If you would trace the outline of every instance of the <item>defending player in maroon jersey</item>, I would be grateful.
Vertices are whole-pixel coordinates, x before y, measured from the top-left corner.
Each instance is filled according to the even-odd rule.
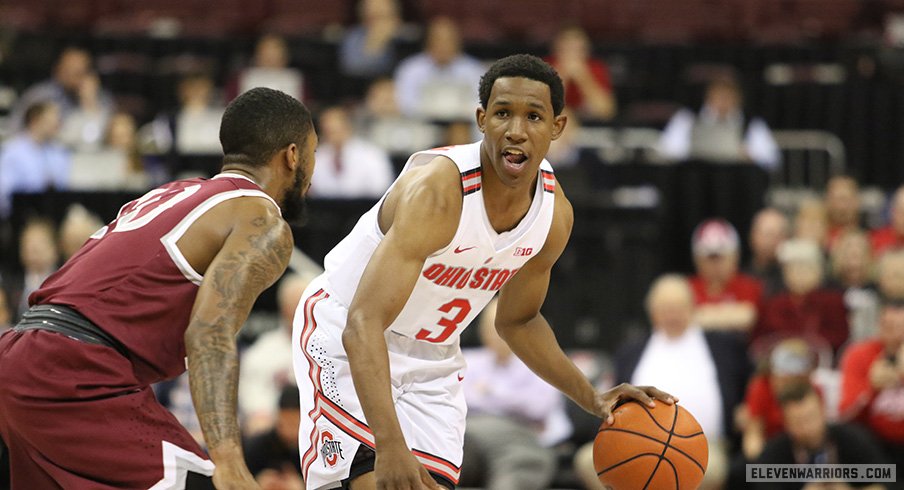
[[[219,135],[225,154],[222,173],[211,179],[191,179],[166,184],[123,206],[115,220],[94,234],[84,247],[30,297],[31,307],[18,325],[0,337],[0,431],[10,450],[13,488],[180,488],[194,485],[223,488],[258,488],[244,463],[236,414],[238,367],[235,337],[258,295],[284,272],[294,244],[287,220],[300,212],[313,169],[317,140],[308,110],[292,97],[271,89],[253,89],[231,102],[223,117]],[[156,400],[149,384],[180,375],[188,367],[192,394],[210,455],[209,459],[184,428]]]

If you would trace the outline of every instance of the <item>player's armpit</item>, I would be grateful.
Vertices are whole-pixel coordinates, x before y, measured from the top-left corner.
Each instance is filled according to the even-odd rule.
[[[291,231],[272,206],[255,198],[243,206],[236,206],[232,229],[207,269],[198,292],[185,338],[192,397],[212,459],[220,467],[240,466],[240,471],[246,471],[242,458],[239,428],[236,417],[236,395],[239,369],[235,340],[235,335],[246,319],[257,296],[276,281],[286,268],[293,246]]]

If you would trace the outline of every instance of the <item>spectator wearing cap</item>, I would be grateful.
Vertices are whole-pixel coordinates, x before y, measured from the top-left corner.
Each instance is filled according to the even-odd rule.
[[[878,256],[886,251],[900,248],[904,248],[904,186],[900,186],[895,192],[892,197],[889,209],[889,222],[887,226],[876,229],[871,232],[871,242],[874,254]]]
[[[763,302],[758,321],[751,338],[753,342],[766,342],[786,336],[803,336],[827,342],[836,353],[849,336],[847,312],[841,291],[823,287],[824,263],[823,255],[818,245],[808,240],[793,239],[785,242],[779,249],[778,255],[782,268],[786,291],[768,298]]]
[[[904,462],[904,302],[887,302],[881,308],[877,337],[853,344],[847,349],[841,362],[842,381],[840,411],[844,418],[858,421],[866,426],[883,442],[893,461]]]
[[[699,224],[693,233],[692,246],[697,274],[690,279],[697,307],[696,321],[703,329],[725,329],[739,331],[748,331],[756,323],[757,306],[762,297],[763,286],[758,279],[738,272],[739,256],[739,238],[736,229],[725,219],[710,219]]]
[[[780,433],[784,428],[781,409],[777,395],[786,387],[794,383],[811,382],[811,378],[816,366],[814,354],[803,339],[791,338],[779,342],[769,353],[764,372],[758,374],[751,379],[747,389],[742,412],[739,413],[738,425],[742,432],[742,449],[744,457],[750,462],[758,457],[768,439]]]
[[[862,428],[851,424],[834,424],[829,422],[824,406],[818,394],[811,384],[806,382],[793,384],[780,391],[778,396],[785,428],[783,433],[769,441],[760,456],[755,462],[759,464],[881,464],[887,462],[880,447],[872,436]],[[844,483],[819,484],[799,482],[755,483],[752,488],[791,490],[804,489],[808,490],[819,489],[850,489],[851,485]],[[862,486],[870,490],[878,490],[886,488],[883,484],[875,483]]]
[[[615,382],[639,383],[667,387],[699,421],[710,445],[710,465],[704,480],[704,488],[718,487],[727,474],[727,447],[733,433],[732,424],[733,413],[742,401],[745,387],[751,370],[743,340],[728,332],[706,331],[694,322],[694,295],[685,277],[675,274],[669,274],[658,277],[650,288],[646,301],[646,307],[653,331],[646,337],[627,342],[618,349],[615,358]],[[595,478],[595,471],[582,471],[583,479],[591,483]],[[582,458],[576,458],[576,463],[591,468],[587,454]]]
[[[764,288],[764,295],[771,295],[780,291],[783,286],[780,268],[777,257],[778,247],[789,237],[789,223],[787,217],[780,211],[774,208],[764,208],[755,214],[752,224],[749,239],[751,258],[744,272],[762,281]]]

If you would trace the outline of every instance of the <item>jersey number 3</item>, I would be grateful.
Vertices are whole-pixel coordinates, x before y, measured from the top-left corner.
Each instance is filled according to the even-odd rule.
[[[459,298],[451,301],[439,307],[439,311],[443,313],[451,313],[453,309],[457,309],[457,313],[451,318],[444,317],[439,320],[438,325],[444,329],[438,332],[435,336],[431,337],[432,331],[425,329],[421,329],[416,335],[416,339],[434,343],[440,343],[448,339],[456,330],[461,322],[467,317],[471,310],[471,306],[468,300]]]

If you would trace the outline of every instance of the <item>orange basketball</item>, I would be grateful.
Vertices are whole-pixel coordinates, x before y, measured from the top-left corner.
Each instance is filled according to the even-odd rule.
[[[708,463],[708,444],[700,425],[687,410],[676,404],[670,405],[657,401],[654,409],[637,402],[628,402],[614,410],[614,424],[601,427],[595,439],[593,450],[594,465],[601,482],[617,490],[666,489],[694,490],[700,485]]]

